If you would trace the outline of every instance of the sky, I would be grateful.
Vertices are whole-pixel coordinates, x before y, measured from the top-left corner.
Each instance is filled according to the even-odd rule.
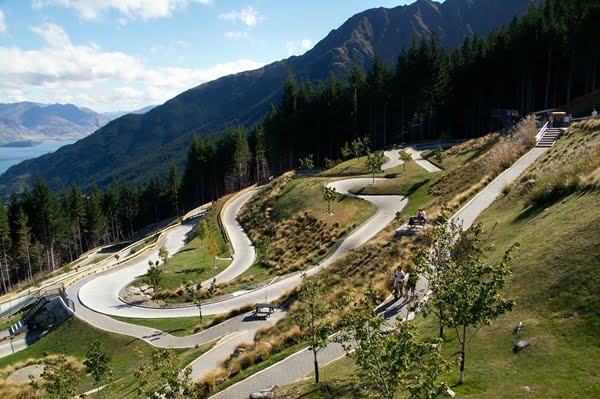
[[[139,0],[0,0],[0,103],[31,101],[46,103],[69,103],[90,108],[98,112],[134,110],[148,105],[161,104],[185,90],[225,75],[258,68],[269,63],[306,52],[329,33],[355,14],[374,7],[393,7],[410,3],[414,0]]]

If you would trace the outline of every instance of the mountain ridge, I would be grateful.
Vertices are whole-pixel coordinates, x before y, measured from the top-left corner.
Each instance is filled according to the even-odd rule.
[[[87,189],[94,181],[101,187],[109,184],[114,179],[140,183],[155,175],[165,174],[167,164],[172,161],[182,165],[193,134],[218,133],[228,126],[241,125],[249,129],[262,118],[270,105],[278,100],[283,82],[289,71],[300,80],[323,80],[331,73],[345,77],[354,61],[368,69],[376,55],[389,65],[394,65],[402,48],[410,43],[412,36],[425,36],[438,29],[445,46],[451,47],[473,33],[482,35],[509,22],[511,18],[523,12],[532,0],[449,0],[439,3],[428,0],[419,0],[412,4],[389,9],[381,7],[356,14],[330,33],[305,54],[274,62],[259,69],[222,77],[187,90],[143,115],[125,115],[113,121],[79,142],[48,155],[12,167],[0,177],[0,190],[7,192],[23,184],[30,184],[36,173],[40,172],[54,189],[75,182]],[[477,21],[477,15],[492,15],[487,9],[502,8],[497,20]],[[460,21],[452,24],[446,21]]]
[[[109,121],[104,116],[88,108],[76,106],[72,104],[44,104],[26,101],[17,103],[0,103],[0,144],[22,141],[53,141],[72,140],[84,137],[105,125]]]

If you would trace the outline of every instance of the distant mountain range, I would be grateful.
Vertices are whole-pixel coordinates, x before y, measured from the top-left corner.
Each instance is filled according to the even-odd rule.
[[[101,113],[110,120],[113,120],[127,114],[143,114],[147,112],[156,107],[156,105],[151,105],[132,111],[119,111],[107,112]]]
[[[30,102],[21,102],[9,104],[0,104],[0,144],[19,142],[24,143],[29,142],[73,140],[84,137],[95,131],[106,124],[110,119],[87,108],[81,108],[71,104],[53,104],[49,105]]]
[[[13,166],[0,177],[0,190],[5,192],[23,184],[30,184],[38,170],[54,188],[76,182],[85,189],[95,182],[101,187],[108,185],[114,179],[141,183],[154,175],[164,174],[171,159],[183,165],[192,134],[220,133],[224,127],[239,124],[250,128],[263,117],[270,104],[278,101],[284,79],[291,70],[299,80],[322,80],[332,73],[345,77],[354,61],[368,69],[376,55],[393,67],[402,48],[410,43],[412,37],[426,37],[438,31],[445,45],[450,48],[472,35],[485,35],[494,29],[504,26],[515,16],[524,12],[532,0],[447,0],[442,4],[429,0],[419,0],[412,4],[389,9],[385,8],[371,9],[353,16],[340,27],[332,31],[312,49],[302,56],[295,56],[267,65],[262,68],[220,78],[191,89],[142,115],[129,114],[116,119],[86,138],[53,153]]]

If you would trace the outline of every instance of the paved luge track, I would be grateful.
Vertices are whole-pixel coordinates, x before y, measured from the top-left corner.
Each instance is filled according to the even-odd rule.
[[[175,337],[155,329],[137,326],[117,321],[109,317],[81,306],[83,304],[78,300],[77,316],[101,329],[137,337],[145,340],[155,346],[164,347],[188,347],[209,342],[234,332],[239,332],[191,364],[194,376],[198,376],[217,365],[220,358],[241,340],[248,340],[258,328],[276,321],[279,314],[269,320],[255,320],[248,314],[235,317],[217,326],[195,335],[184,337]],[[283,385],[288,384],[312,372],[312,355],[306,349],[245,380],[214,396],[216,398],[247,398],[250,393],[274,385]],[[360,196],[364,199],[374,203],[378,210],[372,217],[349,236],[334,253],[319,265],[308,270],[309,275],[315,274],[322,268],[330,265],[350,250],[359,247],[375,235],[393,219],[396,212],[406,205],[407,200],[400,196]],[[463,228],[469,227],[481,212],[489,206],[500,193],[503,187],[514,180],[547,149],[535,148],[529,152],[486,187],[453,216],[463,222]],[[264,288],[234,298],[203,306],[204,314],[222,313],[248,303],[274,299],[284,292],[300,283],[301,277],[297,274]],[[121,314],[127,317],[142,317],[155,318],[193,316],[197,315],[197,308],[167,309],[149,309],[113,302],[104,314]],[[371,183],[371,178],[356,178],[329,183],[340,193],[349,195],[348,190],[355,185]],[[322,365],[341,357],[344,353],[338,345],[332,345],[319,354]],[[429,171],[439,170],[420,156],[415,150],[409,149],[417,163]],[[170,238],[168,234],[166,240],[171,253],[176,253],[177,234],[181,240],[181,232],[178,228]],[[78,283],[68,290],[71,298],[75,298],[82,286],[99,277],[93,276]],[[401,164],[397,159],[397,150],[385,152],[390,159],[385,166],[389,168]],[[242,204],[251,197],[252,192],[240,197],[241,203],[237,209],[241,208]],[[225,270],[229,279],[239,275],[232,271]],[[157,256],[151,253],[143,258],[147,262],[148,257]],[[94,288],[101,288],[100,284]]]
[[[70,287],[67,292],[76,303],[76,316],[94,326],[104,330],[140,338],[155,346],[180,348],[204,344],[235,331],[249,333],[276,321],[276,316],[266,320],[252,318],[249,314],[240,315],[217,326],[194,335],[183,337],[176,337],[155,329],[130,324],[113,319],[107,315],[142,318],[160,318],[198,316],[197,307],[188,307],[176,309],[156,309],[134,306],[121,302],[118,298],[119,291],[138,275],[146,272],[148,260],[157,258],[157,251],[150,251],[128,266],[96,276],[89,277]],[[362,245],[376,234],[394,218],[396,212],[406,205],[407,200],[400,196],[365,196],[364,199],[374,203],[378,209],[376,213],[343,241],[333,254],[317,266],[306,272],[312,274],[329,265],[349,251]],[[299,273],[263,288],[233,298],[203,306],[202,310],[204,315],[223,313],[249,303],[272,300],[299,284],[302,278]],[[231,239],[235,249],[235,259],[238,260],[237,271],[230,270],[234,263],[220,275],[230,279],[241,273],[254,262],[254,249],[249,241]],[[235,216],[245,201],[252,197],[253,191],[241,196],[228,206],[225,223],[230,236],[245,235],[235,220]],[[166,245],[170,253],[175,253],[185,243],[184,236],[193,227],[183,225],[165,235]],[[371,183],[371,178],[357,178],[330,183],[342,194],[348,194],[348,190],[355,185]],[[386,154],[391,159],[397,158],[397,150]],[[249,257],[240,256],[246,249],[251,252]]]

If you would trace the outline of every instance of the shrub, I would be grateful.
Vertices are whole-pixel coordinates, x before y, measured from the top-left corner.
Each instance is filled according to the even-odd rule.
[[[502,192],[502,193],[505,197],[506,196],[513,190],[514,186],[513,184],[507,184],[503,187]]]

